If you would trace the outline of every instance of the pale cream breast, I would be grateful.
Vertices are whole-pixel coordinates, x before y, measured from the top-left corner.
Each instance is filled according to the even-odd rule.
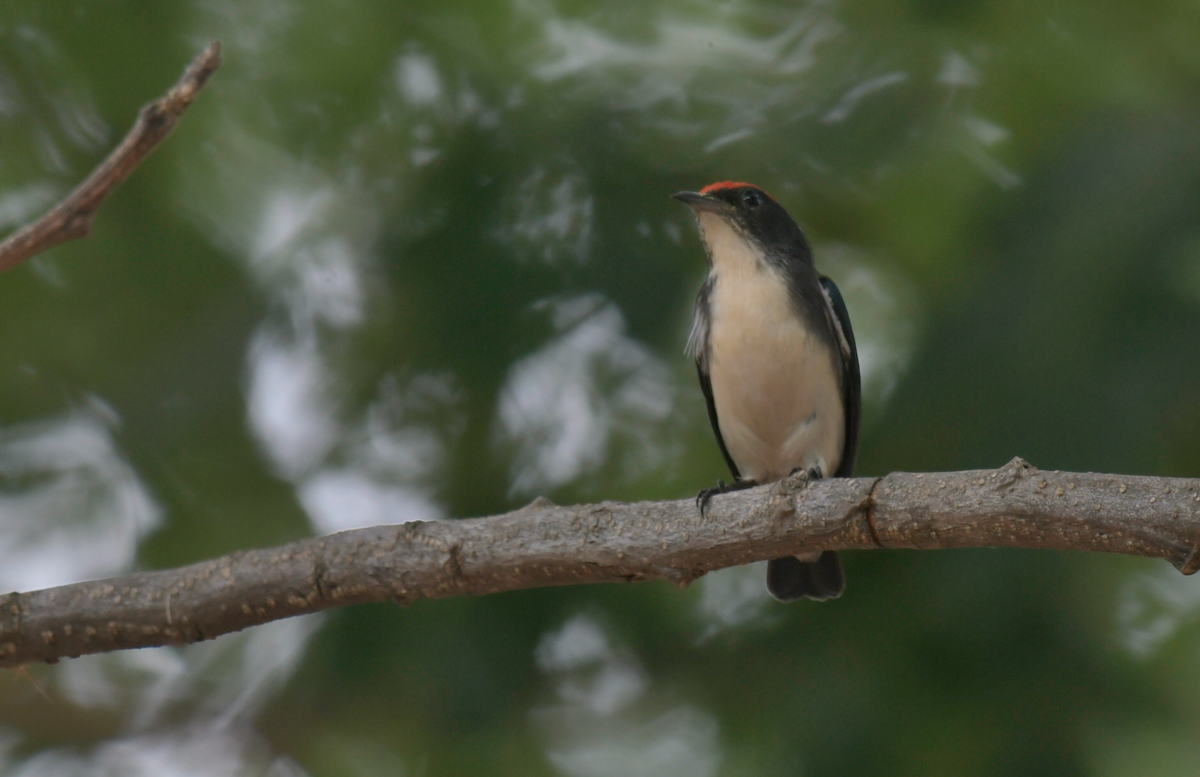
[[[796,316],[784,281],[753,244],[747,242],[716,214],[703,213],[699,220],[712,257],[715,282],[710,299],[712,323],[708,366],[720,429],[726,448],[744,478],[766,483],[784,477],[795,468],[819,466],[829,476],[838,467],[844,442],[844,422],[833,358],[822,340],[810,336]]]

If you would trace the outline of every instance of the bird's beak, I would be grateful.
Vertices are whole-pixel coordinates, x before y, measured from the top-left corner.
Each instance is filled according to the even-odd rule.
[[[698,213],[706,211],[710,212],[719,213],[723,212],[727,206],[723,201],[697,192],[687,191],[682,191],[673,194],[672,197],[688,205],[694,212]]]

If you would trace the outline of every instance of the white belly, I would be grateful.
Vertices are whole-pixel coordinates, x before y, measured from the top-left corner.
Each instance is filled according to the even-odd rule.
[[[844,442],[844,418],[832,355],[823,342],[807,333],[795,316],[783,282],[768,264],[741,260],[714,267],[717,278],[712,292],[709,371],[722,439],[742,478],[764,483],[780,479],[798,467],[820,467],[824,475],[831,476],[840,463]]]

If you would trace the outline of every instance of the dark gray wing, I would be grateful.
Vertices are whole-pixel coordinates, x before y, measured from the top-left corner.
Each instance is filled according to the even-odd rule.
[[[721,452],[735,480],[741,479],[739,471],[727,449],[721,432],[708,369],[709,341],[711,322],[711,305],[710,301],[713,279],[710,275],[700,289],[697,296],[693,326],[687,345],[687,353],[694,357],[701,388],[706,401],[710,422]]]
[[[858,354],[847,308],[840,292],[832,280],[821,275],[820,282],[832,312],[842,358],[841,384],[845,419],[845,441],[841,461],[834,477],[851,477],[855,465],[861,416],[861,380]]]
[[[710,376],[701,361],[697,359],[697,371],[702,391],[706,400],[710,421],[721,452],[735,480],[741,479],[739,470],[728,452],[721,433],[715,403],[713,396]]]

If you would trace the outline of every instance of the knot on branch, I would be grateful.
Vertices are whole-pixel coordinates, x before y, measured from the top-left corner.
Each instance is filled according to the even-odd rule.
[[[456,579],[461,577],[463,573],[461,561],[461,544],[455,543],[448,548],[448,557],[442,566],[445,573]]]
[[[1200,543],[1197,543],[1193,548],[1191,553],[1178,569],[1185,575],[1190,575],[1200,571]]]
[[[528,504],[514,511],[513,515],[530,514],[535,514],[544,511],[554,509],[557,505],[553,501],[544,496],[538,496]]]
[[[318,559],[314,564],[312,575],[312,588],[316,595],[321,599],[325,599],[329,598],[326,579],[327,571],[327,566],[323,560]]]
[[[90,233],[95,220],[96,211],[83,208],[75,208],[68,212],[63,224],[62,235],[63,240],[87,237]]]
[[[682,590],[687,589],[692,582],[701,577],[707,572],[694,569],[686,569],[670,566],[660,566],[656,565],[651,568],[656,574]]]
[[[140,114],[140,121],[144,126],[147,131],[153,131],[160,130],[172,120],[172,117],[164,106],[164,101],[156,101],[148,104],[143,107]]]
[[[1010,488],[1026,477],[1036,473],[1038,470],[1018,455],[993,473],[996,480],[995,486],[996,490],[1006,489]]]

